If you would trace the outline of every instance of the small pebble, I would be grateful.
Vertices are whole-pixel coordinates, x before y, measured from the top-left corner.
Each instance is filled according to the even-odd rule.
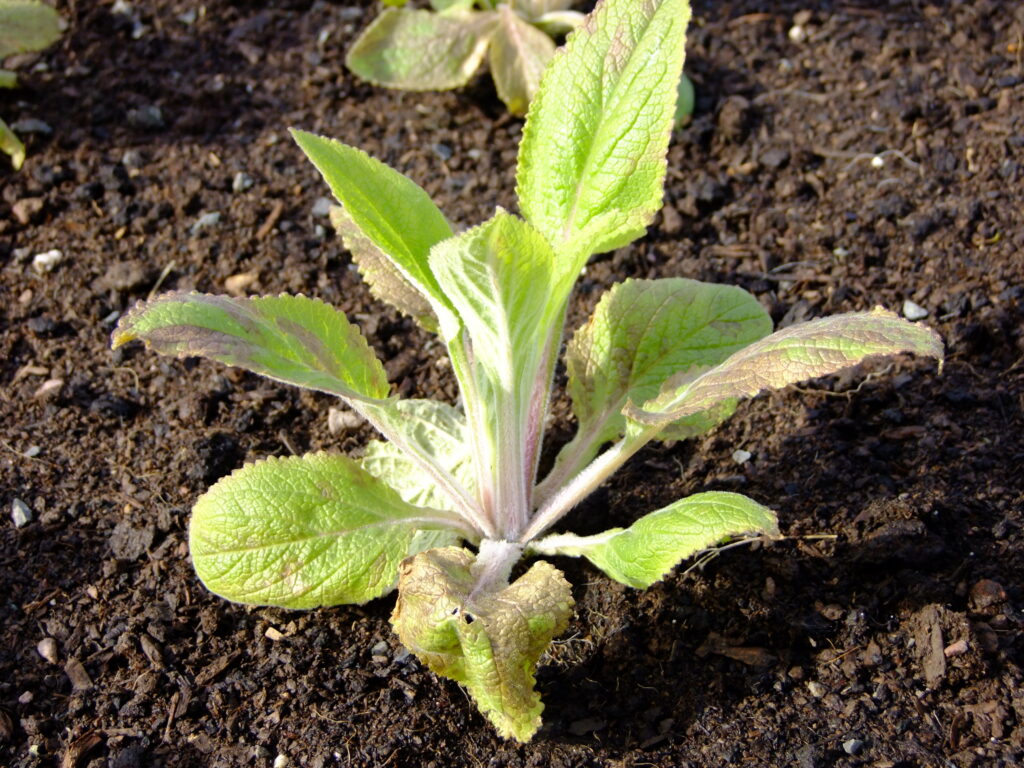
[[[63,259],[63,253],[58,249],[52,249],[52,250],[40,253],[35,255],[32,260],[32,267],[35,272],[40,275],[50,273]]]
[[[190,233],[194,235],[203,230],[214,226],[220,223],[221,215],[218,211],[203,213],[193,224]]]
[[[742,465],[751,459],[752,453],[746,450],[738,449],[732,453],[732,459],[738,464]]]
[[[798,43],[802,42],[806,39],[807,35],[805,28],[803,26],[795,24],[789,29],[788,34],[789,39],[794,43]]]
[[[51,135],[53,131],[52,127],[44,121],[34,118],[26,118],[14,122],[11,127],[17,134],[30,134]]]
[[[386,656],[390,649],[389,644],[385,641],[380,641],[371,647],[371,654],[375,656]]]
[[[876,169],[882,169],[885,165],[885,160],[881,155],[877,155],[871,158],[871,166]]]
[[[194,24],[197,18],[198,14],[195,9],[190,9],[178,15],[177,17],[180,22],[186,25],[190,25]]]
[[[37,651],[42,658],[52,664],[58,663],[58,648],[57,641],[51,637],[46,637],[39,641],[36,647]]]
[[[33,514],[31,508],[21,499],[15,498],[12,503],[11,514],[11,518],[16,528],[22,528],[33,520]]]
[[[850,755],[858,755],[863,751],[864,743],[862,740],[852,738],[843,742],[843,748],[846,753]]]
[[[42,451],[41,447],[37,445],[32,445],[22,453],[26,458],[34,458],[40,455]]]
[[[287,756],[283,754],[278,754],[273,763],[273,768],[286,768],[289,764],[289,760]]]
[[[813,697],[820,698],[824,696],[827,691],[824,685],[816,681],[808,681],[807,686],[808,690]]]
[[[327,217],[333,204],[331,200],[325,197],[319,197],[315,202],[312,208],[312,216],[321,218]]]
[[[903,302],[902,312],[905,318],[912,321],[923,319],[929,315],[929,311],[912,301],[908,299]]]
[[[34,695],[32,691],[24,691],[18,698],[18,702],[23,705],[27,705],[31,703],[34,699]]]
[[[59,393],[64,383],[64,379],[48,379],[39,386],[33,394],[33,398],[43,400],[49,399]]]
[[[356,413],[348,409],[330,408],[328,412],[328,428],[331,434],[338,434],[349,429],[353,429],[359,426],[362,422],[362,418]]]
[[[950,644],[944,650],[944,655],[948,658],[955,656],[962,655],[968,652],[969,646],[966,640],[961,639]]]
[[[17,221],[23,225],[27,225],[43,211],[45,203],[44,199],[39,197],[29,197],[17,201],[11,206],[11,211]]]
[[[129,149],[124,152],[121,162],[126,168],[137,169],[142,167],[145,163],[145,159],[141,151],[134,149]]]
[[[278,641],[284,638],[286,636],[284,634],[274,627],[271,626],[266,629],[264,636],[274,642]]]
[[[153,105],[149,105],[134,109],[129,109],[127,116],[128,122],[135,127],[140,128],[153,130],[163,128],[165,124],[161,109],[157,106]]]
[[[225,288],[230,295],[236,296],[240,296],[244,295],[247,289],[258,279],[258,272],[251,272],[246,272],[233,275],[225,279]]]
[[[232,181],[232,191],[235,193],[241,193],[246,191],[253,186],[254,182],[251,176],[243,172],[237,172]]]

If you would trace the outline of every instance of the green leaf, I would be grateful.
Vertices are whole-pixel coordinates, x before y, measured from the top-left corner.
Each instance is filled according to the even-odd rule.
[[[615,528],[594,536],[583,537],[567,534],[549,536],[532,544],[531,549],[540,554],[583,556],[612,578],[631,587],[644,589],[661,580],[682,560],[729,537],[752,533],[778,536],[777,517],[771,510],[739,494],[724,492],[706,492],[690,496],[642,517],[627,529]]]
[[[520,13],[527,19],[533,21],[546,14],[566,10],[573,4],[574,0],[512,0],[510,4],[511,8]]]
[[[23,144],[2,119],[0,119],[0,151],[10,156],[13,169],[18,171],[22,166],[25,159],[25,148]]]
[[[236,298],[195,293],[174,292],[138,304],[121,318],[112,336],[112,346],[116,348],[134,339],[140,339],[159,353],[182,357],[200,356],[245,369],[278,381],[362,401],[379,401],[389,396],[389,387],[383,367],[358,329],[349,323],[344,314],[319,300],[300,296]]]
[[[488,222],[437,245],[430,253],[430,265],[445,294],[451,301],[469,332],[475,358],[489,372],[492,379],[507,393],[531,391],[536,365],[556,317],[560,315],[562,304],[572,282],[557,276],[554,254],[542,236],[523,220],[500,209]]]
[[[430,5],[435,11],[442,12],[449,12],[468,11],[472,9],[474,4],[474,0],[430,0]],[[407,0],[399,0],[404,5]],[[396,5],[399,3],[392,3]]]
[[[450,304],[441,292],[428,264],[428,254],[433,245],[452,236],[452,230],[444,216],[423,189],[410,179],[357,149],[333,140],[292,129],[292,136],[322,175],[352,223],[364,237],[392,261],[403,278],[430,301],[442,324],[458,325],[450,310]],[[375,274],[383,274],[382,268]]]
[[[523,115],[539,86],[542,73],[556,50],[551,37],[525,21],[507,5],[500,5],[498,13],[500,20],[492,39],[489,54],[489,66],[499,96],[513,115]]]
[[[644,425],[664,424],[710,408],[727,399],[753,396],[766,389],[777,389],[808,379],[832,374],[854,365],[871,356],[911,352],[943,360],[943,345],[938,335],[926,327],[913,324],[880,307],[870,312],[843,314],[795,325],[775,333],[735,353],[718,366],[695,378],[686,371],[667,380],[659,395],[639,407],[630,402],[624,412],[628,418]]]
[[[475,590],[477,580],[471,569],[475,557],[465,549],[450,548],[427,551],[401,563],[398,600],[391,621],[403,644],[434,672],[465,685],[482,713],[488,717],[502,737],[528,742],[540,725],[543,706],[535,689],[534,674],[539,660],[554,638],[566,629],[573,604],[570,586],[559,571],[544,561],[537,562],[514,583],[501,589]]]
[[[352,45],[345,59],[346,66],[359,77],[375,85],[406,90],[445,90],[459,87],[467,83],[479,67],[484,57],[496,19],[493,13],[448,11],[442,14],[429,11],[388,8],[381,13]]]
[[[678,86],[677,101],[673,121],[674,125],[678,127],[686,123],[693,114],[695,102],[695,91],[691,79],[683,73]]]
[[[602,0],[581,27],[570,35],[565,47],[555,54],[532,105],[524,130],[517,175],[519,202],[524,215],[558,251],[570,254],[565,267],[576,276],[589,255],[623,246],[642,234],[661,204],[668,143],[684,55],[685,33],[690,14],[687,0]]]
[[[418,325],[431,332],[438,332],[437,319],[432,310],[430,300],[372,240],[368,238],[341,206],[332,206],[329,214],[331,223],[341,238],[374,296],[413,318]]]
[[[755,297],[739,288],[679,278],[652,280],[626,280],[605,293],[588,323],[577,331],[567,347],[566,359],[573,409],[580,423],[579,433],[596,446],[622,436],[627,422],[621,411],[628,401],[643,402],[657,395],[661,386],[671,375],[717,365],[737,351],[772,332],[772,321]],[[679,426],[714,426],[717,420],[707,418]]]
[[[35,0],[0,0],[0,59],[18,53],[39,51],[44,49],[60,38],[60,16],[53,8]]]
[[[409,441],[417,446],[474,497],[476,480],[473,462],[469,449],[470,441],[464,416],[451,406],[433,400],[400,400],[395,403],[396,414],[391,420]],[[404,500],[416,506],[453,511],[458,511],[451,499],[438,488],[436,481],[402,450],[392,442],[373,441],[368,444],[361,462],[363,468],[395,489]]]
[[[0,88],[7,89],[12,89],[18,87],[18,83],[17,74],[10,70],[0,69]]]
[[[391,591],[396,581],[398,564],[408,555],[417,529],[446,530],[443,514],[420,509],[403,502],[396,492],[344,456],[319,453],[300,457],[274,458],[245,466],[217,483],[195,504],[189,530],[189,547],[197,574],[209,590],[235,602],[303,609],[345,603],[362,603]]]

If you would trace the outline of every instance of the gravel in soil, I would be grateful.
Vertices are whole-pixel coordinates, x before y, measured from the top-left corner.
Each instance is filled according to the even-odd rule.
[[[366,3],[107,2],[59,3],[70,27],[55,49],[20,62],[25,87],[0,94],[4,120],[27,124],[28,161],[20,174],[0,169],[0,584],[0,765],[17,766],[570,766],[1011,766],[1024,759],[1022,478],[1024,410],[1024,200],[1024,6],[1000,2],[697,2],[687,68],[698,92],[694,120],[674,134],[664,208],[645,239],[589,264],[570,314],[571,327],[583,322],[604,288],[626,277],[684,276],[741,285],[758,296],[779,324],[880,305],[922,318],[947,340],[945,369],[909,358],[885,362],[746,402],[730,422],[702,440],[648,449],[566,522],[583,533],[622,523],[688,492],[736,488],[779,510],[785,539],[721,554],[644,592],[629,591],[577,562],[560,562],[573,584],[578,614],[539,672],[546,725],[530,746],[501,743],[458,687],[427,672],[395,642],[387,622],[392,600],[300,613],[228,605],[202,590],[187,562],[188,507],[208,485],[247,460],[319,449],[358,451],[371,432],[340,415],[327,424],[333,401],[200,361],[163,360],[138,348],[108,351],[111,324],[134,302],[162,289],[252,293],[303,292],[338,305],[361,324],[400,394],[455,400],[454,383],[436,342],[370,297],[322,213],[327,189],[285,134],[292,124],[356,144],[422,183],[459,227],[481,221],[497,204],[514,209],[514,161],[522,123],[505,115],[486,77],[455,93],[403,95],[357,84],[341,65],[345,49],[374,13]],[[571,416],[562,396],[550,433],[554,444],[571,437]]]

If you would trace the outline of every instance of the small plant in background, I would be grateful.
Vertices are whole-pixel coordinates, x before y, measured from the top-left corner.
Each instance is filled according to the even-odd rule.
[[[624,281],[611,288],[566,346],[568,386],[579,430],[538,483],[538,464],[571,290],[589,256],[623,246],[642,235],[661,203],[669,137],[678,95],[689,9],[685,0],[603,0],[551,61],[527,118],[516,172],[520,216],[499,209],[487,222],[457,235],[421,187],[353,147],[295,130],[294,136],[341,202],[335,223],[375,294],[442,338],[461,391],[461,405],[393,397],[382,365],[359,330],[332,306],[304,296],[241,298],[175,292],[139,304],[121,319],[113,336],[114,347],[139,338],[160,353],[205,357],[299,386],[340,396],[388,439],[369,443],[361,459],[325,453],[257,461],[220,480],[196,502],[190,525],[190,550],[197,573],[208,589],[233,601],[301,609],[365,601],[399,590],[391,621],[403,644],[436,673],[462,683],[502,736],[528,742],[540,725],[541,703],[533,675],[544,651],[567,625],[574,599],[562,572],[541,559],[512,582],[512,568],[523,556],[583,556],[612,578],[637,589],[659,582],[684,558],[733,536],[777,532],[774,512],[739,493],[703,491],[641,516],[632,525],[589,536],[549,532],[567,513],[649,442],[697,436],[728,418],[740,398],[839,371],[870,356],[910,351],[942,359],[942,345],[935,333],[880,309],[817,320],[776,331],[758,301],[742,289],[679,278]]]
[[[430,0],[433,11],[392,7],[385,9],[353,44],[346,57],[346,64],[351,71],[368,82],[385,87],[416,91],[452,89],[466,85],[486,57],[499,96],[513,114],[523,115],[539,84],[541,74],[555,51],[554,37],[567,33],[583,20],[583,15],[568,9],[573,0],[511,0],[500,3],[490,0]],[[385,5],[404,6],[407,0],[395,0]]]
[[[60,17],[54,9],[36,0],[0,0],[0,62],[7,57],[16,54],[44,50],[60,37]],[[25,147],[4,121],[0,118],[0,151],[10,156],[12,165],[16,171],[21,168],[25,158]],[[13,71],[0,69],[0,88],[15,88],[18,84],[17,76]]]

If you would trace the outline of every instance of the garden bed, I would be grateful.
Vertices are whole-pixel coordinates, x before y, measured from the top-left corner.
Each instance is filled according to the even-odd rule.
[[[0,586],[0,766],[270,766],[281,755],[293,766],[828,766],[1010,766],[1024,760],[1024,476],[1024,194],[1024,9],[994,0],[872,3],[698,2],[685,66],[698,91],[695,119],[673,136],[664,208],[645,239],[590,263],[570,311],[570,328],[583,323],[603,289],[627,277],[681,276],[740,285],[756,295],[780,324],[878,305],[924,318],[947,341],[946,365],[903,357],[743,403],[734,418],[702,440],[646,449],[568,520],[579,534],[621,525],[690,491],[736,489],[779,511],[783,540],[730,550],[645,592],[631,591],[578,562],[558,560],[574,586],[577,615],[538,674],[546,724],[530,745],[501,742],[458,686],[429,673],[400,647],[387,622],[394,598],[305,613],[227,605],[201,588],[186,557],[187,512],[200,491],[247,460],[319,450],[358,451],[370,429],[327,414],[338,402],[204,362],[163,360],[135,345],[112,353],[107,342],[118,313],[159,289],[305,294],[336,304],[357,321],[380,355],[398,393],[453,401],[456,385],[437,342],[371,297],[323,215],[327,188],[285,132],[292,125],[356,144],[420,182],[459,228],[481,221],[498,205],[514,209],[514,168],[522,122],[505,114],[488,78],[452,94],[394,93],[356,83],[341,64],[345,49],[374,12],[354,4],[142,2],[131,6],[86,0],[59,8],[71,24],[60,44],[25,63],[22,90],[0,92],[5,121],[42,120],[51,133],[26,133],[28,161],[16,175],[0,158]],[[553,446],[572,437],[568,400],[561,399],[549,432]],[[57,249],[48,270],[33,257]]]

